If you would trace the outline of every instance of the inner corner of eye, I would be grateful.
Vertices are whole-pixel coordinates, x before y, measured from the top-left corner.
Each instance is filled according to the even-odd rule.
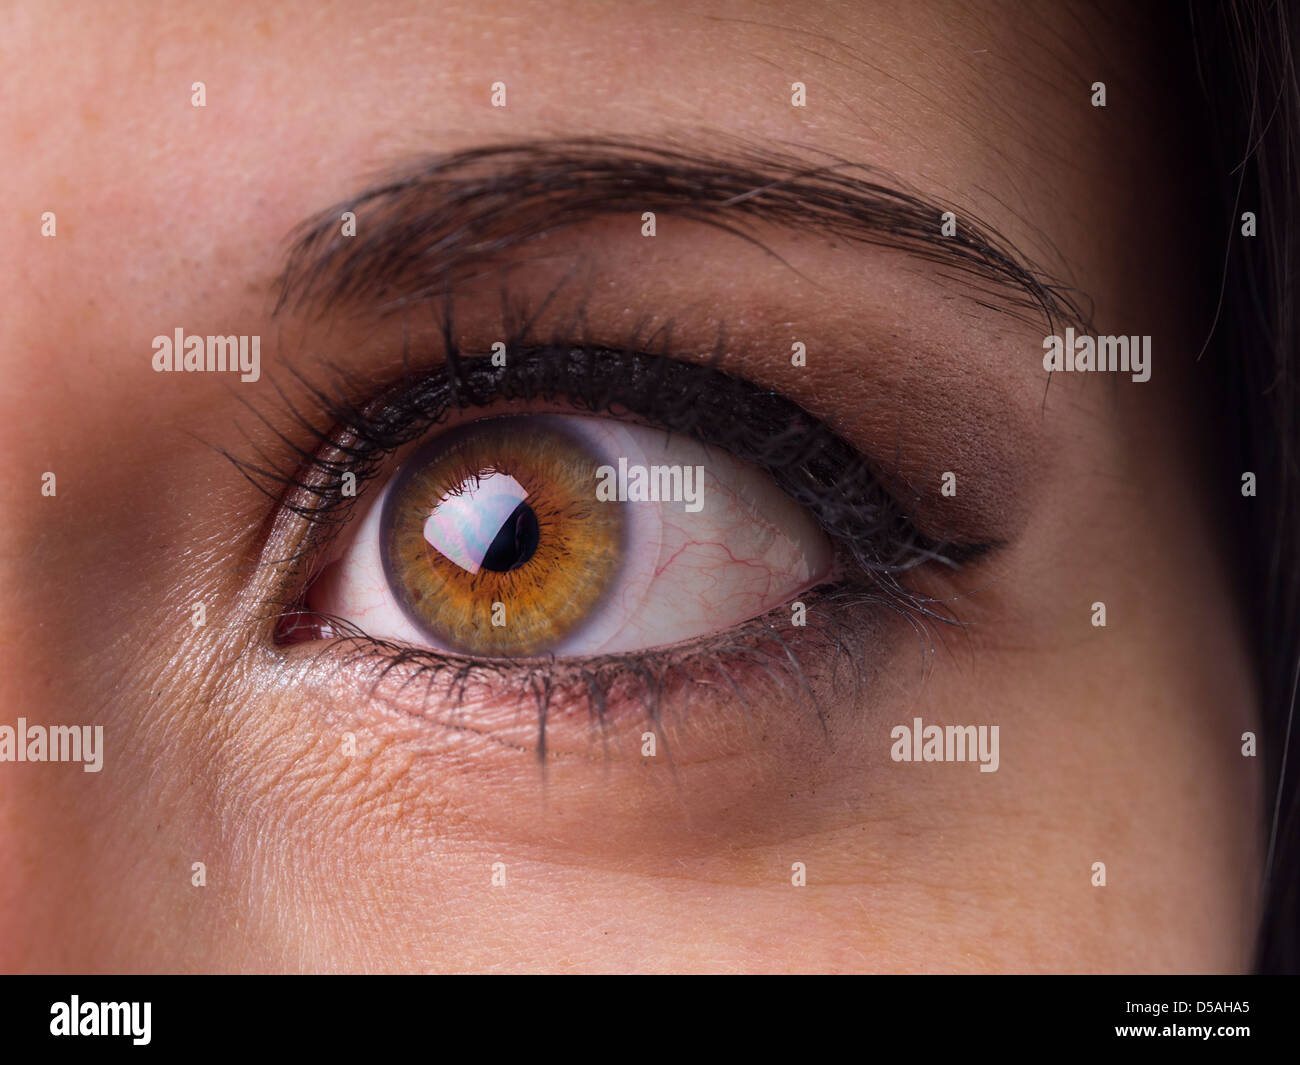
[[[306,615],[339,619],[375,638],[480,658],[573,657],[647,650],[717,633],[764,614],[828,578],[835,558],[830,541],[809,513],[781,490],[768,473],[725,452],[680,435],[599,416],[532,414],[488,417],[436,435],[413,450],[330,556],[306,592]]]

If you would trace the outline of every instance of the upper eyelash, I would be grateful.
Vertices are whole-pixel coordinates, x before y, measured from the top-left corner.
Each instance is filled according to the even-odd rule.
[[[911,522],[908,510],[885,490],[878,475],[851,445],[792,401],[711,367],[628,349],[552,344],[508,351],[506,367],[496,368],[486,356],[470,358],[450,350],[444,365],[398,382],[362,408],[312,389],[336,427],[330,433],[311,428],[323,445],[313,452],[295,447],[302,464],[290,475],[232,458],[266,492],[279,482],[283,505],[315,526],[337,523],[354,501],[340,492],[344,474],[353,473],[359,486],[375,475],[386,456],[440,424],[451,411],[485,407],[496,400],[560,400],[591,414],[630,414],[656,427],[719,447],[766,470],[784,491],[810,512],[833,540],[848,547],[856,565],[875,574],[898,574],[923,561],[938,561],[954,566],[991,548],[991,543],[961,544],[929,541]]]

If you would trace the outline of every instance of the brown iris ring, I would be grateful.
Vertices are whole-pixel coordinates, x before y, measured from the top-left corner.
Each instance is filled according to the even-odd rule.
[[[621,570],[625,535],[624,506],[596,500],[596,469],[607,461],[560,415],[510,415],[484,419],[439,435],[410,456],[392,485],[381,518],[381,552],[386,580],[405,615],[420,631],[456,651],[482,657],[523,657],[545,654],[589,620]]]

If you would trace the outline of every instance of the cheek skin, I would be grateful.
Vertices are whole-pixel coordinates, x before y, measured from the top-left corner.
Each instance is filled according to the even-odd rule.
[[[175,30],[154,85],[126,72],[156,67],[146,19],[132,31],[122,70],[81,63],[83,51],[53,31],[16,66],[39,72],[0,131],[15,163],[3,176],[25,230],[6,248],[0,403],[0,478],[12,503],[0,535],[7,571],[0,592],[0,723],[104,723],[108,764],[97,776],[73,766],[0,766],[0,970],[451,970],[1231,971],[1248,967],[1261,822],[1259,766],[1239,757],[1240,732],[1258,727],[1242,629],[1194,487],[1201,475],[1170,421],[1179,401],[1158,383],[1199,347],[1165,292],[1154,310],[1137,305],[1149,278],[1175,275],[1176,252],[1142,233],[1178,231],[1103,200],[1108,179],[1055,172],[1047,151],[1025,214],[1083,262],[1081,281],[1124,332],[1153,332],[1162,361],[1138,408],[1063,380],[1031,449],[1042,491],[1015,524],[1015,543],[962,585],[964,634],[944,634],[930,663],[904,625],[860,625],[849,637],[876,657],[860,690],[826,698],[827,736],[804,698],[757,685],[748,715],[713,694],[691,704],[692,728],[666,724],[678,770],[640,758],[640,722],[613,729],[610,759],[587,730],[557,721],[548,775],[538,772],[529,707],[495,698],[433,728],[393,707],[367,704],[344,672],[312,677],[259,642],[248,571],[269,505],[187,432],[234,446],[233,415],[210,382],[145,378],[149,335],[179,323],[199,333],[260,321],[268,248],[289,221],[343,187],[383,140],[416,141],[428,126],[428,63],[400,50],[418,27],[392,22],[385,37],[399,91],[365,68],[338,79],[334,60],[368,64],[351,12],[305,19],[304,78],[263,76]],[[635,134],[698,118],[681,78],[634,69],[630,109],[593,110],[594,90],[565,71],[527,68],[531,84],[569,85],[575,97],[498,117],[526,129],[551,107]],[[890,728],[913,719],[1001,726],[1000,770],[890,762]],[[461,78],[499,52],[489,6],[456,20],[436,90],[452,125],[468,130],[483,118]],[[887,71],[854,110],[937,127],[942,185],[1000,188],[943,118],[890,95]],[[1092,113],[1046,111],[1028,119],[1079,146],[1083,161],[1145,157],[1107,146]],[[727,96],[720,125],[808,141],[798,117]],[[159,103],[206,65],[212,100],[234,99],[238,119],[214,104],[200,126]],[[413,100],[390,132],[322,139],[317,115],[374,113]],[[825,372],[840,417],[852,418],[864,380],[847,362]],[[913,40],[897,53],[937,84],[951,58]],[[717,84],[762,82],[691,63],[694,99],[716,100]],[[42,246],[31,223],[53,202],[60,213],[60,238]],[[763,62],[782,45],[759,35],[734,52]],[[880,161],[906,171],[910,152],[934,169],[925,140]],[[108,57],[116,30],[86,22],[80,30]],[[33,489],[44,469],[59,471],[58,503]],[[1103,598],[1111,611],[1106,631],[1089,626],[1089,605]],[[205,629],[188,626],[193,601],[213,604]],[[962,476],[980,476],[979,452],[960,452]],[[882,54],[896,52],[886,27],[869,26]],[[1107,862],[1108,887],[1090,886],[1092,862]],[[854,145],[864,131],[847,126],[826,136]],[[792,863],[807,865],[808,888],[790,885]],[[206,863],[207,887],[190,886],[194,861]],[[947,322],[937,298],[913,310]],[[70,112],[68,93],[94,103]]]

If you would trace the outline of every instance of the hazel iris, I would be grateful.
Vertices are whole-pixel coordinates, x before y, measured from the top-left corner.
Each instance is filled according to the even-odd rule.
[[[380,537],[385,575],[407,618],[433,638],[463,653],[484,657],[516,657],[542,654],[581,625],[597,606],[620,570],[625,530],[624,507],[596,500],[597,468],[607,460],[554,417],[535,415],[489,418],[438,436],[407,460],[384,505]]]

